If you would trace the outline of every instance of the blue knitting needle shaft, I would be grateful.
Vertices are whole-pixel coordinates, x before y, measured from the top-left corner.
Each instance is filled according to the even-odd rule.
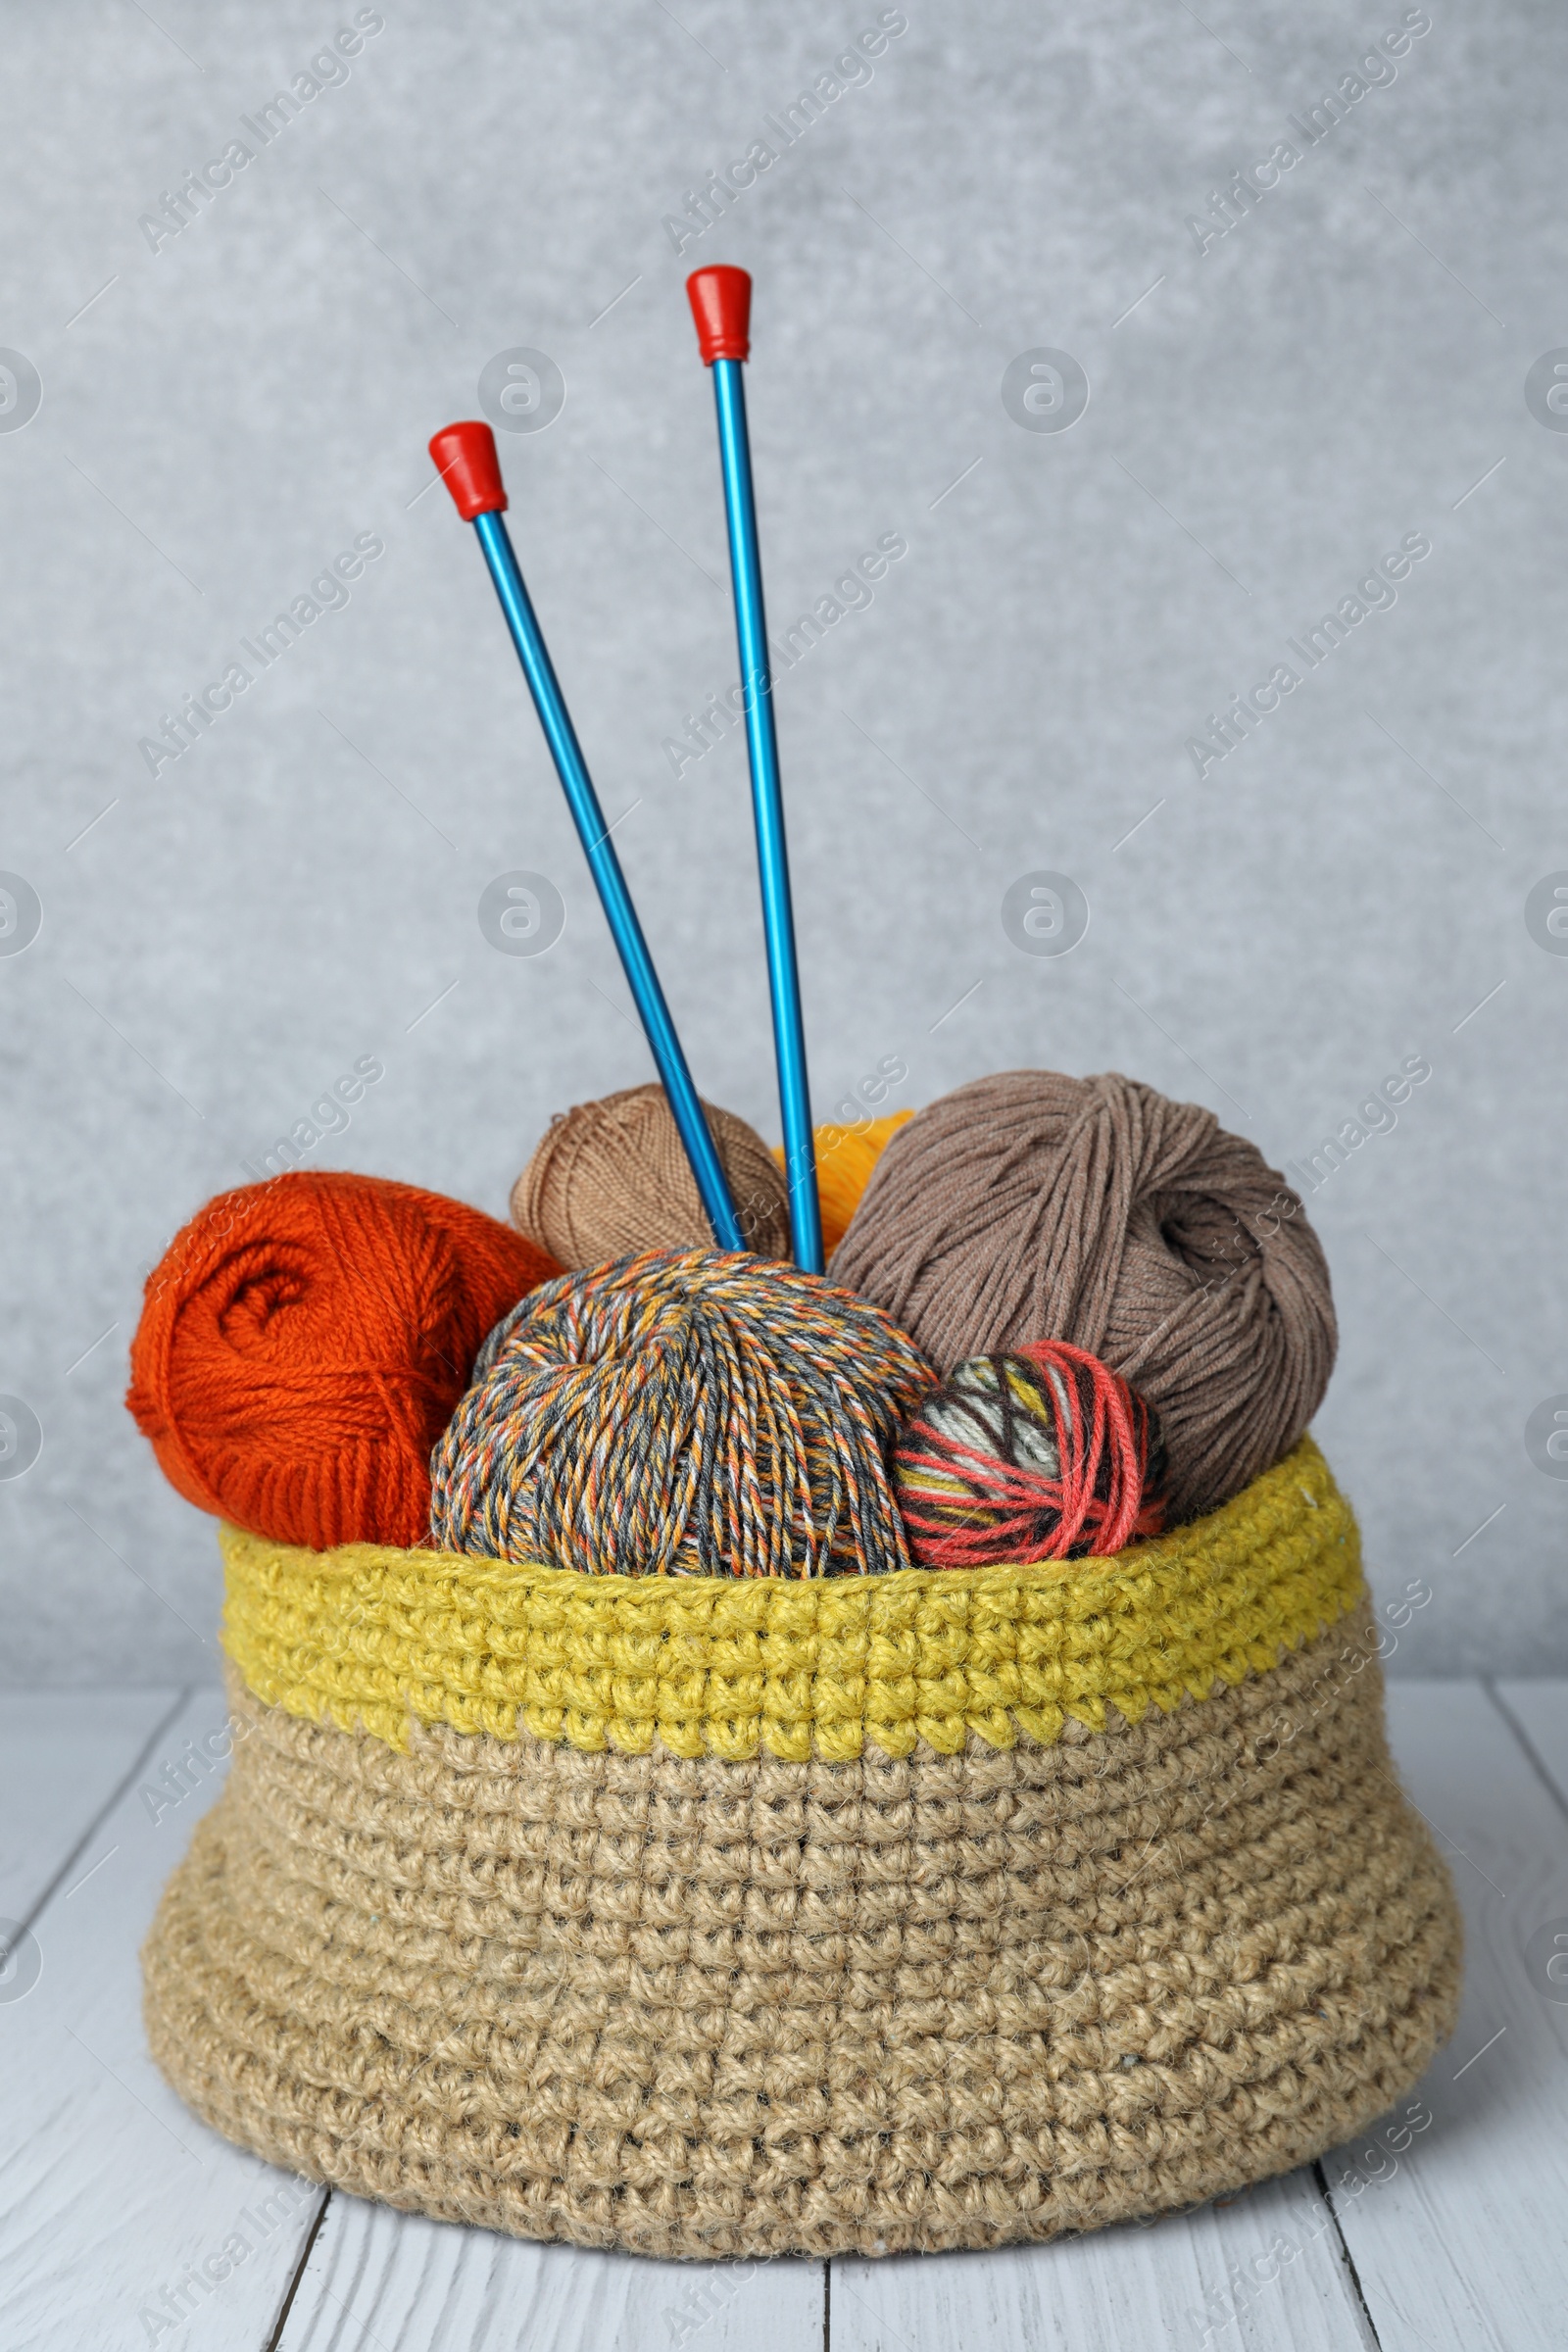
[[[518,565],[501,512],[479,512],[472,520],[658,1068],[718,1248],[738,1251],[747,1248],[718,1156]]]
[[[710,362],[714,387],[750,764],[795,1262],[814,1274],[823,1270],[823,1249],[802,1011],[743,376],[741,360],[719,357]]]

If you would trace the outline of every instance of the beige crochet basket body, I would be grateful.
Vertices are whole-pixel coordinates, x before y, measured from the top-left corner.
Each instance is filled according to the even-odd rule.
[[[1455,2019],[1459,1923],[1446,1870],[1393,1775],[1353,1519],[1310,1441],[1213,1517],[1106,1560],[808,1583],[623,1580],[364,1546],[318,1554],[225,1534],[235,1742],[230,1782],[169,1887],[145,1952],[147,2028],[160,2065],[190,2105],[221,2132],[281,2166],[410,2210],[531,2236],[691,2258],[985,2247],[1178,2208],[1294,2167],[1360,2131],[1415,2082]]]

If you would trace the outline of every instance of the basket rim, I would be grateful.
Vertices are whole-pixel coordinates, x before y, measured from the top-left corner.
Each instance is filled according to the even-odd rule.
[[[364,1732],[407,1751],[413,1724],[647,1754],[658,1741],[677,1755],[848,1760],[870,1746],[908,1755],[919,1741],[953,1754],[973,1735],[995,1747],[1057,1739],[1069,1718],[1100,1731],[1111,1706],[1132,1722],[1272,1666],[1352,1609],[1364,1590],[1355,1521],[1315,1443],[1307,1438],[1218,1512],[1112,1555],[1075,1561],[811,1580],[594,1577],[567,1569],[357,1544],[319,1553],[223,1528],[225,1646],[248,1690],[292,1714]]]

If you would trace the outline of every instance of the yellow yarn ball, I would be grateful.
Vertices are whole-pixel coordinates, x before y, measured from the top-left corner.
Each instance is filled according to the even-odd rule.
[[[813,1129],[824,1255],[829,1257],[842,1240],[878,1158],[896,1132],[915,1114],[909,1109],[903,1109],[880,1119],[850,1125],[826,1124]],[[781,1146],[771,1151],[781,1168],[785,1162]]]

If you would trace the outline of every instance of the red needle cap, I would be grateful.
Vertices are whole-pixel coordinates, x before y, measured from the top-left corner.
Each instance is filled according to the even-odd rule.
[[[749,356],[749,324],[753,279],[745,270],[729,265],[714,265],[697,270],[688,277],[687,289],[697,328],[700,352],[704,364],[710,366],[717,359],[747,360]]]
[[[462,517],[470,521],[482,513],[507,510],[508,500],[502,481],[494,434],[488,422],[459,421],[437,432],[428,443],[429,453],[452,495]]]

